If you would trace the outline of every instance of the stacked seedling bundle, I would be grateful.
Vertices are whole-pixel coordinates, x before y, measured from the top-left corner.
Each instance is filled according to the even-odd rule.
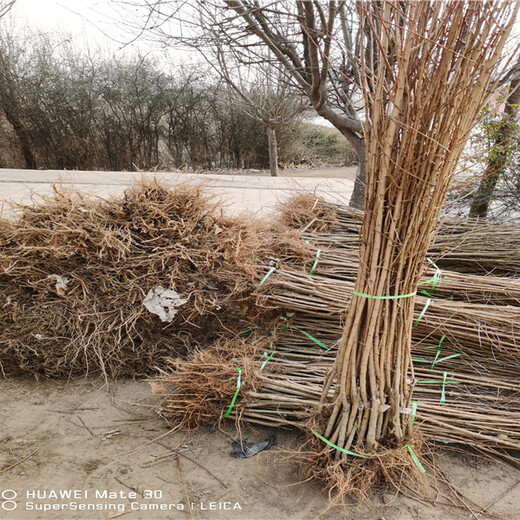
[[[59,190],[36,205],[18,208],[18,216],[13,220],[0,220],[0,368],[4,374],[26,373],[51,377],[65,377],[73,374],[102,372],[105,377],[149,374],[165,359],[209,343],[253,321],[262,321],[265,311],[256,308],[253,293],[259,263],[306,262],[308,246],[289,231],[280,236],[265,226],[246,219],[224,217],[222,205],[211,200],[200,187],[181,185],[171,190],[151,180],[129,189],[124,196],[105,200],[95,200]]]
[[[428,251],[429,257],[434,259],[439,267],[457,272],[484,275],[490,274],[502,277],[520,277],[520,230],[519,226],[502,222],[489,223],[473,219],[461,219],[444,219],[439,225]],[[356,209],[323,200],[310,194],[302,194],[286,202],[280,209],[280,220],[301,233],[303,238],[320,246],[335,250],[346,250],[357,256],[360,244],[359,234],[361,229],[362,213]]]
[[[346,219],[352,229],[337,238],[336,246],[360,249],[355,285],[348,281],[321,279],[283,270],[272,271],[264,287],[279,283],[267,300],[282,307],[288,332],[298,339],[275,341],[257,362],[263,386],[255,384],[253,391],[260,405],[250,405],[257,420],[269,421],[276,414],[282,420],[301,421],[301,403],[320,402],[306,427],[313,430],[310,451],[315,454],[312,473],[321,475],[338,493],[361,492],[378,479],[411,479],[421,467],[413,451],[420,448],[420,436],[414,428],[416,421],[415,400],[424,400],[434,418],[436,398],[442,406],[458,392],[481,396],[478,403],[487,403],[472,422],[466,409],[456,420],[467,422],[465,433],[480,448],[488,441],[494,446],[517,447],[511,427],[504,432],[505,443],[499,444],[500,435],[488,428],[497,414],[492,408],[490,394],[498,395],[499,407],[515,396],[513,379],[497,380],[475,369],[482,360],[494,360],[479,369],[484,373],[492,364],[500,375],[518,371],[518,307],[479,306],[463,311],[466,303],[416,296],[421,290],[434,291],[435,281],[422,286],[424,266],[453,171],[473,123],[486,98],[491,73],[510,30],[516,7],[514,3],[480,5],[470,2],[400,2],[360,3],[361,21],[367,28],[360,48],[370,53],[375,69],[360,68],[359,77],[365,99],[367,177],[365,210],[359,234],[359,219]],[[339,223],[330,219],[322,230],[317,219],[302,228],[312,236],[319,237]],[[329,353],[316,358],[315,349],[327,350],[343,328],[332,360]],[[420,357],[412,348],[412,333],[426,347]],[[458,425],[451,421],[447,436],[452,439]],[[309,340],[313,351],[304,351]]]

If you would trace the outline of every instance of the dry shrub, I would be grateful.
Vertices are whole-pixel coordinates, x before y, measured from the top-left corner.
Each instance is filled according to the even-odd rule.
[[[240,339],[220,340],[207,349],[194,351],[185,361],[179,358],[167,360],[167,368],[159,370],[159,376],[151,381],[153,393],[162,398],[156,410],[177,428],[195,428],[207,424],[213,424],[223,417],[230,405],[237,388],[238,366],[240,369],[241,389],[233,407],[235,412],[248,404],[243,398],[244,391],[255,392],[261,361],[260,353],[266,340],[247,341]]]
[[[337,223],[337,218],[336,211],[331,207],[321,198],[309,193],[295,195],[279,205],[279,220],[281,224],[286,226],[291,229],[299,230],[303,230],[316,233],[332,231]]]
[[[57,189],[36,206],[23,206],[16,221],[0,220],[0,368],[4,374],[28,373],[50,377],[61,377],[82,373],[103,373],[105,377],[147,375],[163,359],[212,342],[223,334],[234,333],[252,323],[259,324],[266,310],[255,306],[254,290],[264,269],[258,267],[270,263],[301,262],[307,245],[297,239],[294,233],[272,233],[266,226],[240,218],[225,217],[221,206],[206,195],[200,186],[180,185],[171,190],[154,181],[144,181],[126,191],[125,196],[108,200],[93,200]],[[159,286],[174,290],[187,300],[171,323],[163,323],[141,304],[149,290]],[[70,279],[66,289],[60,289],[50,275],[56,275]]]

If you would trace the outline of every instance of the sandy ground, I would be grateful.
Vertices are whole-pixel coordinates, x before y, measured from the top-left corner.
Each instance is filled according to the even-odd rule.
[[[150,409],[155,400],[146,381],[121,380],[105,388],[99,380],[82,379],[69,382],[38,382],[31,379],[0,380],[0,520],[37,519],[106,519],[121,518],[150,520],[181,519],[305,520],[316,518],[328,507],[328,497],[318,482],[301,482],[297,465],[283,456],[279,450],[296,450],[303,443],[299,432],[276,430],[276,447],[251,459],[241,460],[230,457],[231,441],[239,436],[233,424],[191,432],[168,433],[167,424]],[[345,511],[336,509],[321,516],[324,520],[351,518],[358,520],[443,520],[461,518],[485,519],[478,506],[492,504],[491,511],[509,520],[520,520],[520,470],[495,462],[490,462],[464,455],[440,451],[438,463],[453,484],[478,505],[472,505],[474,515],[454,509],[445,509],[388,494],[377,494],[370,506],[358,506]],[[314,177],[352,180],[355,169],[326,167],[318,170],[307,168],[281,171],[283,177]],[[247,179],[225,179],[245,192],[262,191],[267,195],[276,188],[274,183],[268,190],[258,178],[252,177]],[[22,193],[16,171],[4,171],[3,189],[12,184],[13,194]],[[262,428],[242,432],[249,442],[265,440],[271,432]],[[76,493],[70,498],[45,498],[41,493],[53,491],[57,493]],[[126,174],[112,176],[114,186],[122,188],[128,181]],[[247,208],[253,199],[244,198],[240,203]],[[271,204],[271,199],[263,198],[258,204]]]
[[[250,459],[241,460],[230,457],[230,443],[238,434],[233,424],[191,432],[168,433],[167,424],[147,406],[155,402],[146,382],[123,380],[102,389],[100,381],[41,382],[25,379],[3,381],[0,389],[2,425],[0,467],[1,519],[108,519],[124,517],[130,519],[187,519],[300,520],[316,518],[328,506],[327,496],[318,482],[301,482],[296,464],[280,453],[280,449],[295,450],[301,443],[300,433],[292,431],[276,430],[276,447]],[[465,496],[481,505],[497,502],[490,509],[508,520],[520,517],[520,471],[505,465],[458,454],[441,454],[438,465]],[[473,506],[475,517],[457,510],[435,507],[388,494],[378,494],[370,506],[357,506],[346,511],[336,509],[321,516],[325,520],[350,518],[358,520],[442,520],[460,518],[489,518],[479,513],[479,506]],[[37,498],[44,491],[77,490],[78,498]],[[243,431],[243,437],[252,442],[266,439],[270,433],[266,428]],[[77,511],[73,508],[90,505],[102,509]],[[62,510],[34,510],[45,505]],[[172,452],[175,448],[181,452],[179,459]],[[158,510],[161,504],[175,509]],[[191,513],[186,506],[188,502],[194,504]]]

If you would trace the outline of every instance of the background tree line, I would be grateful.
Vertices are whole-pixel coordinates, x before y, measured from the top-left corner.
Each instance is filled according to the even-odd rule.
[[[126,170],[162,168],[267,168],[269,164],[268,140],[264,125],[234,100],[230,86],[218,80],[201,67],[165,66],[149,55],[122,56],[80,51],[69,38],[56,38],[41,34],[14,37],[3,33],[0,43],[0,167],[106,170]],[[302,113],[276,128],[280,163],[311,161],[317,154],[333,160],[352,161],[355,155],[338,133],[305,122],[308,115]]]

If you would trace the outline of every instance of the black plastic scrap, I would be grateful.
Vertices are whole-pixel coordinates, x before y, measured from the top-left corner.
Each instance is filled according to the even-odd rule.
[[[268,440],[252,444],[247,443],[246,441],[238,442],[236,441],[232,442],[232,450],[229,454],[233,457],[242,459],[251,457],[262,451],[269,449],[274,445],[275,437],[273,433],[271,433]]]

